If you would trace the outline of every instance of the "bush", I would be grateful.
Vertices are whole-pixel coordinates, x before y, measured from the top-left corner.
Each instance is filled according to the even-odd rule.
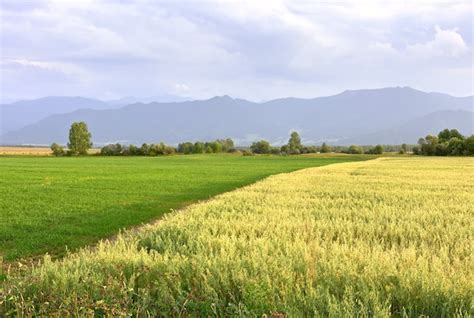
[[[302,153],[317,153],[319,149],[318,148],[317,146],[303,146],[302,151]]]
[[[123,146],[118,143],[116,144],[110,144],[105,146],[101,148],[100,155],[107,156],[117,156],[121,155],[126,156],[148,156],[169,155],[173,154],[177,151],[174,147],[168,146],[163,143],[155,144],[147,144],[145,143],[139,148],[133,145],[128,146]]]
[[[100,155],[109,156],[113,156],[122,155],[123,147],[118,143],[116,144],[110,144],[105,146],[101,148]]]
[[[320,150],[320,153],[327,153],[331,152],[331,148],[325,143],[323,143]]]
[[[194,147],[193,143],[189,142],[186,142],[178,144],[178,152],[181,153],[185,154],[189,154],[193,153]]]
[[[276,155],[280,155],[281,153],[281,149],[278,147],[271,147],[270,149],[270,153]]]
[[[365,153],[370,154],[381,154],[385,151],[384,150],[383,146],[379,144],[380,145],[377,145],[373,148],[370,149]]]
[[[355,145],[351,145],[348,149],[348,153],[351,154],[362,154],[363,152],[363,151],[362,147]]]
[[[53,143],[50,148],[52,151],[54,156],[64,156],[65,154],[64,148],[58,144],[57,143]]]
[[[471,136],[465,139],[464,144],[464,150],[463,154],[466,155],[474,155],[474,135],[471,135]]]
[[[261,141],[255,142],[250,146],[250,150],[254,153],[259,154],[269,154],[271,150],[271,147],[268,141],[264,140],[259,140]]]
[[[408,148],[407,144],[403,143],[405,144],[402,144],[400,150],[399,149],[399,154],[403,154],[407,153]]]

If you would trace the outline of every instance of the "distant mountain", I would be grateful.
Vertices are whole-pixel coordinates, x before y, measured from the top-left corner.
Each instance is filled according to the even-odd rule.
[[[427,93],[405,87],[347,91],[333,96],[310,99],[288,98],[259,103],[223,96],[200,101],[190,101],[174,103],[137,103],[117,109],[101,110],[84,109],[65,114],[50,116],[34,124],[4,135],[0,139],[1,144],[49,144],[54,141],[62,143],[66,142],[69,127],[72,122],[80,120],[87,122],[93,135],[93,141],[97,144],[113,142],[135,143],[163,141],[172,144],[188,140],[209,140],[217,138],[230,137],[242,146],[258,139],[263,138],[277,144],[286,142],[291,130],[298,130],[301,134],[304,142],[309,144],[327,141],[335,143],[361,136],[366,136],[395,127],[437,111],[473,110],[473,97],[457,97],[436,93]],[[408,142],[420,137],[416,134],[402,137]],[[384,139],[376,143],[385,143]],[[454,121],[450,128],[455,128]]]
[[[42,119],[54,114],[62,114],[71,112],[80,109],[104,109],[111,108],[111,106],[99,100],[80,97],[70,97],[57,96],[53,97],[47,97],[31,100],[19,101],[9,104],[4,104],[0,105],[0,134],[19,129],[26,126],[37,122]]]
[[[403,144],[401,143],[416,144],[419,137],[424,137],[429,134],[436,135],[442,130],[446,128],[456,128],[464,135],[470,135],[474,134],[474,113],[469,111],[458,110],[456,111],[439,111],[411,120],[403,124],[394,127],[370,134],[353,138],[345,139],[337,143],[346,145],[351,144],[375,144],[379,143],[388,144]]]
[[[137,97],[129,96],[114,100],[109,100],[105,102],[111,105],[125,105],[137,103],[142,103],[159,102],[163,103],[182,102],[191,100],[192,99],[174,95],[167,94],[163,95],[159,95],[146,97]]]
[[[162,95],[139,98],[131,97],[126,97],[115,100],[104,101],[81,97],[53,96],[30,100],[19,101],[8,104],[0,104],[0,135],[16,130],[37,122],[51,115],[69,113],[81,109],[91,109],[95,110],[114,109],[122,107],[126,105],[141,102],[147,103],[156,101],[165,102],[180,102],[189,100],[189,99],[173,95]]]

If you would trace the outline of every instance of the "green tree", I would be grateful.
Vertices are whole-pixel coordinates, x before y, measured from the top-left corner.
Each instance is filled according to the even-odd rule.
[[[175,154],[176,152],[176,148],[171,146],[165,146],[163,151],[164,153],[162,154],[168,155]]]
[[[114,156],[121,155],[123,150],[123,147],[118,143],[116,144],[110,144],[105,146],[101,148],[100,154],[106,156]]]
[[[403,143],[401,146],[399,153],[402,154],[403,154],[407,153],[408,149],[407,144]]]
[[[474,155],[474,135],[471,135],[471,136],[465,139],[464,142],[464,154],[467,155]]]
[[[324,142],[323,143],[321,147],[320,152],[321,153],[329,153],[331,150],[329,146]]]
[[[218,152],[226,152],[230,150],[230,149],[234,147],[234,143],[232,139],[228,138],[226,139],[218,139],[215,141],[221,145],[221,151]]]
[[[213,153],[218,153],[222,152],[222,150],[223,148],[221,143],[217,141],[213,141],[215,142],[211,142],[208,144],[211,148]]]
[[[290,136],[290,138],[288,142],[288,150],[290,154],[298,154],[300,153],[302,148],[301,139],[298,133],[299,132],[293,131]]]
[[[150,151],[150,147],[147,143],[143,143],[141,147],[139,148],[138,153],[140,155],[145,156],[149,155]]]
[[[91,134],[88,129],[86,122],[74,122],[71,126],[69,133],[69,140],[68,147],[71,154],[76,155],[85,155],[92,145],[91,138]]]
[[[201,154],[205,152],[205,147],[204,143],[200,142],[195,142],[193,148],[193,153],[196,154]]]
[[[438,140],[440,143],[448,141],[452,138],[458,138],[462,140],[464,140],[464,137],[458,130],[454,129],[448,130],[450,129],[443,129],[438,135]]]
[[[189,154],[193,153],[194,148],[193,143],[189,142],[186,142],[178,144],[178,152],[181,153],[185,154]]]
[[[166,147],[164,143],[160,142],[162,143],[156,144],[151,144],[150,146],[149,155],[152,156],[163,155],[164,153],[165,147]]]
[[[281,148],[279,147],[271,147],[270,149],[270,153],[276,155],[280,155],[281,153]]]
[[[268,141],[264,140],[260,140],[260,141],[255,142],[250,146],[250,150],[254,153],[259,154],[266,154],[270,153],[271,149],[271,147]]]
[[[356,145],[352,145],[348,148],[348,152],[351,154],[362,154],[363,152],[363,151],[362,147]]]
[[[384,147],[381,145],[380,144],[376,145],[373,149],[373,154],[382,154],[384,151]]]
[[[127,150],[127,154],[133,156],[138,155],[139,153],[139,149],[138,147],[134,145],[130,145]]]
[[[58,144],[57,143],[53,143],[50,148],[52,151],[54,156],[63,156],[65,153],[64,148]]]
[[[457,137],[453,137],[448,141],[447,150],[447,155],[451,155],[456,156],[463,155],[464,151],[464,141],[461,139]]]
[[[435,155],[437,151],[437,145],[439,141],[438,136],[429,135],[424,138],[425,139],[421,138],[419,139],[424,141],[420,144],[421,148],[421,154],[426,155]]]

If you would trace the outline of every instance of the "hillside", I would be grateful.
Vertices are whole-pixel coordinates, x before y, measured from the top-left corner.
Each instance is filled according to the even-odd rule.
[[[92,99],[81,97],[52,96],[31,100],[19,101],[9,104],[0,104],[0,111],[1,118],[0,125],[0,134],[20,129],[26,126],[37,122],[42,119],[54,114],[59,114],[68,113],[80,109],[104,109],[111,108],[111,105],[99,100]]]
[[[187,140],[209,140],[217,138],[230,137],[242,146],[260,138],[265,138],[274,143],[282,143],[286,141],[291,130],[299,130],[305,143],[318,143],[323,141],[338,142],[350,138],[369,135],[389,128],[398,126],[437,111],[472,110],[473,97],[454,97],[443,94],[423,92],[409,88],[395,88],[349,91],[333,96],[310,99],[289,98],[273,100],[263,103],[256,103],[240,99],[234,99],[228,96],[216,97],[207,100],[167,103],[132,104],[119,109],[105,110],[84,109],[65,114],[50,116],[34,124],[2,136],[0,142],[4,144],[49,144],[54,141],[64,143],[67,139],[67,131],[72,122],[81,120],[88,122],[95,143],[100,144],[114,142],[135,143],[163,141],[172,144]],[[404,142],[411,142],[420,136],[417,131],[404,137]],[[387,143],[388,140],[380,139],[376,143]],[[455,120],[452,127],[458,127]],[[432,124],[426,124],[429,129]],[[363,138],[360,143],[366,143]]]
[[[439,111],[409,121],[400,125],[374,133],[358,137],[341,140],[339,144],[375,144],[379,143],[390,144],[395,144],[408,143],[415,144],[419,138],[431,134],[435,135],[440,131],[446,128],[456,128],[464,135],[469,135],[474,134],[474,113],[470,111],[456,110],[458,111]]]

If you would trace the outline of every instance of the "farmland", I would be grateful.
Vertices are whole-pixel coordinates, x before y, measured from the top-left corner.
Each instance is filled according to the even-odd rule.
[[[153,220],[170,211],[223,192],[248,184],[272,174],[309,167],[368,158],[361,156],[298,156],[294,157],[268,156],[249,157],[228,155],[190,155],[149,158],[145,157],[126,158],[104,157],[55,158],[51,157],[0,157],[0,253],[6,261],[48,253],[54,256],[64,255],[67,246],[70,250],[95,242],[99,239],[116,234],[121,229]]]
[[[292,316],[414,316],[470,316],[473,310],[474,286],[473,250],[474,216],[474,158],[442,158],[400,157],[336,164],[272,176],[262,181],[166,215],[160,222],[146,226],[138,232],[127,232],[114,239],[69,255],[59,261],[51,261],[47,256],[41,265],[10,277],[4,283],[5,302],[2,308],[8,314],[15,313],[64,316],[68,313],[77,315],[180,316],[257,316],[280,313]]]
[[[0,146],[0,155],[4,155],[2,156],[9,155],[7,156],[16,155],[26,155],[33,156],[31,155],[42,156],[47,156],[51,154],[51,151],[49,147],[12,147]]]

